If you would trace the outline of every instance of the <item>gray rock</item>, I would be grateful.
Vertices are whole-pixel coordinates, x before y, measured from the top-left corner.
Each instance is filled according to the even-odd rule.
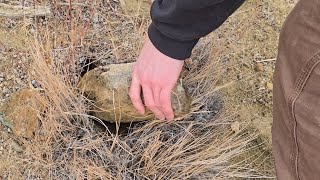
[[[11,146],[13,150],[19,153],[21,153],[25,150],[24,149],[18,142],[14,141],[12,141]]]
[[[131,76],[133,67],[133,63],[129,63],[125,64],[117,64],[109,65],[99,68],[94,69],[85,74],[83,78],[79,81],[79,88],[84,94],[87,98],[93,101],[93,104],[91,108],[91,112],[97,117],[103,120],[110,122],[134,122],[146,120],[153,120],[155,115],[149,110],[147,110],[145,115],[141,115],[137,112],[133,106],[129,96],[129,91],[131,83]],[[175,113],[175,117],[181,116],[187,114],[190,108],[191,100],[186,94],[185,90],[181,84],[178,84],[174,89],[171,97],[172,101],[172,106]]]

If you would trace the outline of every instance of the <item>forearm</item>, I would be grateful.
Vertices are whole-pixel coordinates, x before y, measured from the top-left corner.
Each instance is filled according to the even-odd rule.
[[[203,37],[219,27],[233,12],[246,0],[155,0],[152,6],[151,11],[152,23],[149,28],[148,34],[151,41],[158,50],[171,58],[183,60],[189,57],[193,48],[201,37]]]

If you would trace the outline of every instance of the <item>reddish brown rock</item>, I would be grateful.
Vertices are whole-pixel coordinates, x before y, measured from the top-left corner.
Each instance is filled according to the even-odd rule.
[[[9,101],[5,103],[1,110],[4,114],[4,119],[13,127],[9,127],[12,129],[13,133],[19,136],[30,138],[32,137],[38,126],[39,122],[38,116],[40,111],[38,111],[44,107],[38,100],[40,95],[34,90],[28,89],[23,90],[19,91],[12,96]]]

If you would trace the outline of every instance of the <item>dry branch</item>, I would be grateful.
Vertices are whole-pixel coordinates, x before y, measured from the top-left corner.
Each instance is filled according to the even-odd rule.
[[[26,17],[45,16],[51,15],[51,11],[50,7],[46,6],[27,7],[19,6],[14,6],[2,3],[0,3],[0,17],[19,18]]]

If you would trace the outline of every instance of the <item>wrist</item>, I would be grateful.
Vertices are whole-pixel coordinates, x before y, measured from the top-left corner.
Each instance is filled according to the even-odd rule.
[[[196,44],[197,44],[198,40],[186,41],[179,41],[168,37],[163,34],[152,24],[149,26],[148,33],[149,39],[156,49],[165,55],[174,59],[179,60],[184,60],[190,57],[191,55],[192,50]]]

